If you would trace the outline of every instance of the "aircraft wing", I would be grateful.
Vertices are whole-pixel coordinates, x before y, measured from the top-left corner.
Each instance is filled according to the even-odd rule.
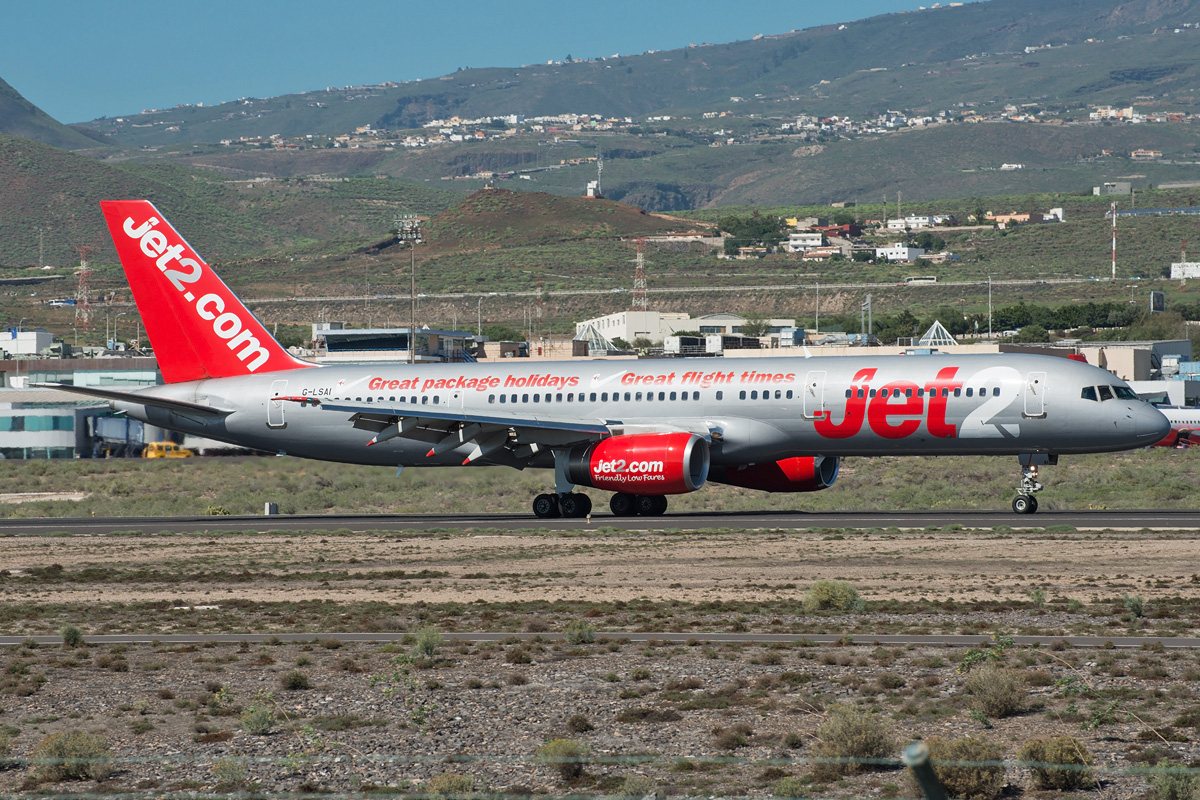
[[[175,411],[214,416],[225,416],[231,414],[232,410],[219,408],[192,402],[159,397],[153,395],[136,392],[130,392],[87,386],[79,386],[56,383],[35,383],[30,385],[37,388],[46,388],[108,400],[132,403]]]
[[[308,397],[283,397],[278,399],[318,405],[322,410],[350,414],[347,420],[353,427],[374,433],[374,437],[365,443],[369,446],[399,436],[431,444],[428,456],[439,455],[463,445],[474,445],[464,464],[508,447],[519,462],[551,447],[588,443],[623,433],[628,426],[618,420],[605,420],[548,415],[542,416],[497,410],[487,414],[481,414],[422,406],[381,406],[376,403],[326,401]],[[664,432],[682,429],[674,425],[654,425],[654,429]]]

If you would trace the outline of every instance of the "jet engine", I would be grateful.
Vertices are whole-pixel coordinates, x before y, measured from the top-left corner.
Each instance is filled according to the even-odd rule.
[[[794,457],[775,461],[715,469],[711,477],[714,482],[771,492],[803,492],[818,491],[832,486],[836,480],[839,469],[839,459],[835,457]]]
[[[568,479],[576,484],[632,495],[657,495],[680,494],[699,490],[707,480],[710,462],[708,443],[700,435],[682,432],[656,434],[635,434],[611,437],[590,445],[575,448],[569,453]]]

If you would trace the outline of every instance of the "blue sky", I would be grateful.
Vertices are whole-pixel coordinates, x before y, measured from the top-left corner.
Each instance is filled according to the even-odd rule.
[[[350,2],[303,0],[9,0],[0,5],[0,78],[60,122],[77,122],[185,103],[213,104],[246,96],[264,97],[341,86],[436,77],[463,67],[512,66],[566,57],[584,58],[682,47],[694,42],[720,43],[933,5],[912,0],[754,0],[745,4],[723,0],[602,0],[585,4],[576,0],[407,0],[357,0]]]

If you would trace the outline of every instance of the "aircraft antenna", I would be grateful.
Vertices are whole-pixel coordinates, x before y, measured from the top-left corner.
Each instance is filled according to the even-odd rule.
[[[93,248],[88,245],[81,245],[75,248],[80,256],[80,266],[76,273],[78,277],[78,282],[75,299],[75,328],[89,331],[91,318],[90,295],[90,277],[93,273],[88,260]]]
[[[635,239],[636,245],[635,272],[633,287],[632,303],[631,308],[636,311],[646,311],[648,306],[647,297],[647,283],[645,271],[645,237],[639,237]]]

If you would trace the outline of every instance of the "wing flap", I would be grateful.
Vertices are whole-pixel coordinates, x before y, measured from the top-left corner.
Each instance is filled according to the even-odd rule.
[[[224,416],[234,412],[229,410],[192,402],[160,397],[149,394],[91,387],[85,387],[56,383],[36,383],[30,385],[39,388],[46,388],[108,400],[112,402],[123,402],[161,408],[172,411],[213,416]]]

